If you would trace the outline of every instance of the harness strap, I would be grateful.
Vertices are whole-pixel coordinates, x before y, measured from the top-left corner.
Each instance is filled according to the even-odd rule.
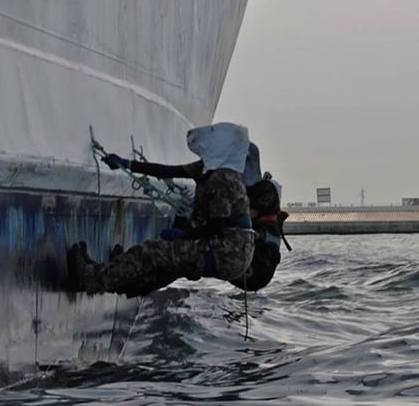
[[[278,224],[278,228],[279,234],[286,247],[288,251],[292,251],[292,248],[285,236],[283,229],[283,224],[286,219],[287,219],[288,215],[289,214],[283,211],[280,211],[279,214],[273,214],[260,216],[257,220],[265,223],[274,225]]]
[[[252,223],[250,215],[246,214],[241,214],[239,215],[235,215],[231,216],[228,220],[229,227],[236,227],[242,229],[252,229]]]
[[[204,264],[205,262],[203,276],[206,277],[215,277],[215,279],[218,275],[215,259],[211,246],[209,241],[207,241],[205,245],[204,252]]]
[[[258,217],[258,221],[259,220],[263,222],[269,223],[273,223],[273,224],[277,223],[278,219],[278,218],[277,214],[272,214],[270,215],[265,215]]]

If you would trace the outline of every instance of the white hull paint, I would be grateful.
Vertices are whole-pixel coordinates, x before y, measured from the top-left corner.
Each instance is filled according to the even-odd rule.
[[[125,155],[130,155],[130,136],[134,135],[136,143],[143,146],[149,159],[165,162],[178,163],[192,158],[185,146],[184,134],[191,127],[211,123],[243,16],[246,1],[238,0],[76,0],[68,1],[42,0],[1,0],[0,5],[0,135],[2,142],[0,148],[0,186],[13,187],[43,187],[33,164],[50,167],[50,186],[61,190],[94,191],[95,180],[79,182],[77,175],[71,180],[71,171],[80,167],[86,170],[86,177],[94,176],[94,162],[91,154],[88,127],[92,124],[98,138],[107,149]],[[54,172],[56,168],[67,167],[69,173],[65,181]],[[113,194],[113,188],[104,191]]]
[[[193,158],[186,148],[185,133],[191,127],[211,123],[246,6],[245,0],[0,0],[0,288],[0,390],[29,372],[29,378],[41,375],[34,364],[53,364],[64,361],[80,362],[132,360],[138,349],[125,350],[139,310],[137,301],[113,295],[90,297],[80,294],[75,297],[43,287],[39,279],[58,282],[66,277],[65,251],[74,241],[87,240],[93,258],[106,259],[110,247],[117,242],[127,247],[157,235],[158,229],[167,223],[167,206],[156,219],[154,205],[133,192],[126,176],[101,168],[101,191],[105,196],[100,204],[95,196],[97,189],[97,173],[90,146],[89,125],[93,125],[97,139],[109,150],[127,156],[131,154],[130,134],[151,160],[176,164]],[[118,325],[121,329],[116,339],[114,332]],[[155,299],[149,298],[151,310]]]

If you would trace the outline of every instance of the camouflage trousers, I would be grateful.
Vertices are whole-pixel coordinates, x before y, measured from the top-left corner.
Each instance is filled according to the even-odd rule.
[[[208,258],[211,258],[215,269],[211,276],[224,280],[231,280],[239,278],[250,265],[253,256],[254,244],[254,237],[253,233],[237,229],[232,230],[225,230],[222,235],[212,237],[207,240],[177,240],[173,241],[157,240],[145,241],[143,245],[134,246],[105,265],[101,264],[88,264],[85,268],[84,277],[86,292],[93,293],[114,292],[120,294],[124,293],[129,297],[146,295],[151,292],[168,285],[177,279],[183,277],[193,280],[197,280],[201,277],[208,274]]]

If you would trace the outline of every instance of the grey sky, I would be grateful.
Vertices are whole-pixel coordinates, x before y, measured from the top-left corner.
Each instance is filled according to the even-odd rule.
[[[419,0],[249,0],[245,18],[216,115],[215,120],[233,120],[249,126],[251,137],[260,146],[263,170],[270,170],[284,186],[283,201],[315,201],[315,187],[331,186],[334,203],[359,203],[361,187],[365,187],[367,204],[400,203],[401,197],[419,196]]]

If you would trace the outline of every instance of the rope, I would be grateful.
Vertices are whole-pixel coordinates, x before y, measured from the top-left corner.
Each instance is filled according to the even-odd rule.
[[[132,332],[133,332],[135,328],[137,323],[141,316],[141,310],[144,302],[144,298],[142,296],[141,298],[141,302],[137,296],[136,301],[137,299],[137,312],[131,327],[128,333],[127,338],[123,346],[117,359],[117,361],[120,361],[123,357],[125,353],[126,349],[131,338]]]
[[[36,279],[35,302],[35,318],[33,322],[33,326],[35,335],[34,356],[35,377],[37,377],[38,369],[38,357],[39,335],[39,326],[40,322],[39,315],[39,279],[38,275],[35,275]]]
[[[158,232],[158,226],[157,222],[158,208],[154,199],[152,199],[152,237],[153,239],[157,239],[159,237]]]
[[[94,160],[95,160],[97,175],[97,193],[99,199],[101,194],[101,190],[100,165],[97,156],[93,147],[92,146],[93,156]]]
[[[114,340],[114,336],[116,328],[117,319],[118,315],[119,297],[119,295],[117,295],[116,298],[114,312],[113,319],[113,323],[111,332],[111,336],[110,341],[108,353],[108,361],[112,360],[111,359],[111,353]]]
[[[244,292],[244,297],[245,317],[245,329],[246,327],[244,341],[247,341],[248,337],[249,327],[248,308],[247,289],[247,273],[245,270],[243,278]]]
[[[101,244],[102,224],[102,209],[101,186],[101,176],[100,165],[96,151],[93,141],[91,146],[92,150],[92,154],[96,165],[97,179],[97,208],[98,216],[96,234],[97,251],[99,256],[99,259],[102,260]],[[92,140],[94,140],[93,127],[89,126],[90,135]]]
[[[102,254],[102,245],[101,241],[102,229],[102,209],[101,186],[101,177],[100,164],[98,159],[97,146],[95,143],[93,127],[89,125],[89,129],[91,140],[92,155],[96,165],[97,177],[97,203],[98,219],[96,241],[98,249],[98,254],[101,261],[103,259]],[[117,296],[115,304],[113,319],[113,324],[112,328],[108,354],[108,359],[110,359],[116,326],[117,318],[118,314],[119,296]]]
[[[142,189],[144,194],[150,198],[156,200],[166,203],[174,209],[178,215],[189,215],[192,209],[192,199],[186,187],[179,186],[172,180],[167,180],[163,181],[166,186],[166,191],[164,191],[152,183],[151,183],[147,175],[140,176],[136,175],[127,168],[120,166],[119,169],[121,170],[133,180],[131,186],[133,190],[138,191]],[[95,156],[96,165],[99,165],[98,157],[104,158],[108,156],[107,152],[101,144],[95,139],[92,126],[89,126],[92,149]],[[138,156],[140,160],[146,162],[143,152],[136,150],[133,146],[133,152],[134,156]],[[133,144],[133,139],[130,140]]]
[[[171,179],[161,179],[165,184],[167,188],[165,195],[169,195],[172,193],[177,193],[177,192],[185,198],[188,198],[188,192],[187,188],[178,184]],[[147,163],[148,161],[144,154],[143,148],[141,145],[139,150],[135,148],[134,138],[131,134],[131,145],[132,149],[133,159],[138,161]]]

